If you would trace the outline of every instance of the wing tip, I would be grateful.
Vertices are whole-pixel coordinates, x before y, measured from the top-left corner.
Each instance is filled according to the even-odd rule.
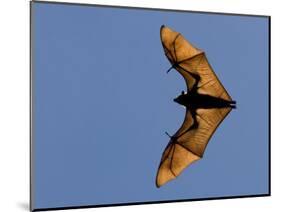
[[[161,24],[160,31],[160,35],[162,35],[162,31],[167,27],[163,24],[162,26]]]
[[[160,188],[161,187],[170,181],[174,179],[175,178],[171,179],[162,181],[164,182],[159,182],[158,177],[157,175],[156,183],[155,184],[157,188]]]
[[[163,180],[163,171],[161,163],[158,169],[156,177],[155,182],[156,187],[159,188],[161,187],[170,181],[176,178],[176,176],[172,177],[170,177],[166,178],[166,176]]]
[[[155,186],[156,185],[157,188],[160,188],[162,186],[158,184],[156,180]]]
[[[182,155],[184,152],[185,154],[183,158],[183,164],[177,171],[177,168],[175,172],[174,167],[169,166],[168,168],[167,163],[166,165],[168,159],[166,158],[159,166],[156,177],[155,183],[157,188],[159,188],[162,186],[175,179],[188,167],[195,162],[203,158],[203,153],[202,155],[198,155],[187,149],[179,145],[178,147],[182,147],[176,151],[182,150],[178,154]],[[175,158],[171,160],[177,160],[180,158]],[[166,151],[165,149],[164,153]]]

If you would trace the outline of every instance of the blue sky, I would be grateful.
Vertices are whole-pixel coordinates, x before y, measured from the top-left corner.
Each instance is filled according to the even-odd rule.
[[[268,18],[191,13],[143,10],[135,9],[75,6],[52,4],[33,3],[33,55],[34,89],[34,162],[34,203],[34,208],[57,207],[184,199],[242,195],[263,194],[268,192],[268,26]],[[155,185],[155,178],[161,155],[168,141],[165,130],[172,134],[180,127],[186,110],[172,101],[185,87],[184,81],[177,72],[164,73],[171,66],[164,55],[160,40],[159,30],[162,23],[181,33],[197,47],[204,50],[217,75],[229,93],[237,102],[237,109],[231,112],[217,130],[210,141],[203,159],[195,163],[187,169],[175,180],[158,189]]]

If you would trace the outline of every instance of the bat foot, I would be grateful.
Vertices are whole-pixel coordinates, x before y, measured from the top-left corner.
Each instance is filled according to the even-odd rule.
[[[234,109],[236,109],[236,101],[230,101],[230,107]]]

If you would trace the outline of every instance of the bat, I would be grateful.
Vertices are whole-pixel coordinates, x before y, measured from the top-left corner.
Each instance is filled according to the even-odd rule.
[[[233,101],[223,86],[214,72],[207,59],[205,52],[195,47],[189,42],[179,33],[163,25],[160,30],[160,35],[163,48],[166,56],[172,66],[168,69],[167,73],[173,69],[179,72],[185,80],[187,88],[187,92],[182,91],[180,95],[174,99],[175,102],[185,107],[186,111],[184,120],[180,128],[172,136],[165,132],[170,138],[169,142],[164,151],[158,169],[156,179],[156,186],[159,187],[174,179],[182,173],[184,169],[194,162],[202,158],[207,145],[214,132],[231,110],[236,107],[236,101]]]

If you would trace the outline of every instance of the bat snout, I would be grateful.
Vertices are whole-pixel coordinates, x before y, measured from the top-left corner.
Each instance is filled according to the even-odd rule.
[[[179,103],[179,98],[174,98],[173,101],[177,103]]]

